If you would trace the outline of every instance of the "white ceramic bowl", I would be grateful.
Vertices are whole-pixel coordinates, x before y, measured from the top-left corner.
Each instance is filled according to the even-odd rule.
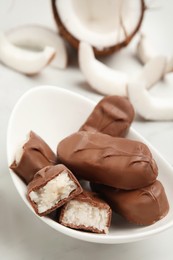
[[[9,122],[7,142],[8,164],[12,163],[16,149],[19,143],[25,139],[28,132],[32,130],[42,137],[51,147],[55,151],[59,141],[70,134],[78,130],[81,125],[89,115],[95,105],[95,103],[86,98],[74,93],[57,87],[49,86],[42,86],[32,89],[24,94],[17,103],[13,111]],[[128,136],[128,138],[142,141],[149,146],[158,165],[159,171],[159,178],[162,182],[166,191],[170,205],[170,209],[169,213],[165,218],[150,226],[142,227],[130,224],[114,214],[110,230],[109,235],[89,233],[75,230],[65,227],[46,217],[38,217],[33,210],[26,198],[26,187],[17,175],[10,170],[10,174],[17,190],[25,203],[35,215],[48,225],[60,232],[69,236],[86,241],[109,244],[124,243],[140,240],[151,236],[167,229],[173,226],[173,169],[152,146],[137,133],[134,129],[130,129]]]

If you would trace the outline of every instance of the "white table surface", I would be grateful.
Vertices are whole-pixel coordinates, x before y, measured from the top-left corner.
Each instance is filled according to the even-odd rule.
[[[146,240],[128,244],[114,245],[110,245],[94,244],[77,240],[63,235],[51,229],[34,216],[25,205],[16,191],[9,175],[6,154],[6,138],[8,121],[13,107],[20,96],[28,90],[37,86],[37,85],[50,84],[75,91],[96,101],[100,100],[102,96],[92,91],[86,82],[78,67],[76,54],[71,52],[70,57],[69,65],[67,69],[62,71],[48,67],[43,72],[36,76],[30,77],[25,76],[11,70],[0,64],[0,259],[6,260],[55,259],[98,259],[139,260],[173,260],[173,228]],[[50,1],[32,0],[0,0],[0,29],[4,31],[21,24],[36,23],[46,25],[54,29],[55,27],[51,12]],[[166,1],[160,0],[155,9],[148,11],[143,24],[143,31],[146,32],[152,42],[160,52],[167,54],[173,53],[173,35],[172,31],[173,17],[173,0]],[[136,119],[133,126],[151,142],[173,166],[173,122],[145,122],[140,119]],[[111,67],[121,69],[129,74],[134,73],[139,70],[141,66],[134,57],[134,53],[135,39],[129,47],[116,55],[106,58],[101,59]],[[155,95],[169,96],[173,94],[173,75],[168,75],[164,82],[160,83],[151,92]],[[156,1],[148,1],[155,3]]]

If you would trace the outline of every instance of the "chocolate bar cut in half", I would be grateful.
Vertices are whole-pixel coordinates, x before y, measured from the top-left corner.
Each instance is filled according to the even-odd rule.
[[[110,227],[112,211],[108,204],[103,200],[101,199],[97,193],[86,191],[85,191],[73,199],[71,200],[63,206],[60,215],[59,222],[63,225],[74,229],[78,229],[86,231],[90,231],[96,233],[108,233],[109,227]]]
[[[78,195],[83,191],[79,183],[75,177],[72,173],[68,168],[61,164],[53,166],[48,166],[40,170],[35,176],[33,180],[29,183],[27,195],[28,199],[35,211],[38,215],[43,216],[48,214],[61,206]]]

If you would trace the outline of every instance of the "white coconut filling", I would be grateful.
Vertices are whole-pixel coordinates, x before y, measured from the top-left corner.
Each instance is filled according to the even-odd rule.
[[[119,42],[123,41],[126,37],[126,32],[128,35],[133,32],[137,25],[141,16],[141,1],[137,0],[84,0],[57,0],[56,3],[57,9],[61,20],[69,32],[76,38],[80,41],[85,41],[89,43],[96,48],[101,49],[112,46]]]
[[[77,186],[73,180],[71,180],[67,172],[63,170],[63,172],[58,175],[58,176],[51,180],[44,186],[36,191],[31,191],[29,195],[30,199],[37,204],[38,212],[38,213],[42,213],[50,209],[55,206],[58,202],[68,197],[72,191],[74,191],[77,187]]]
[[[23,148],[24,144],[28,142],[30,138],[30,134],[29,133],[26,137],[26,139],[19,144],[16,150],[15,157],[15,161],[16,165],[18,165],[22,157],[24,150]]]
[[[78,226],[82,225],[86,227],[92,227],[98,229],[99,231],[103,231],[103,229],[105,233],[108,233],[108,229],[107,225],[108,221],[108,211],[105,209],[101,209],[97,207],[95,207],[90,204],[86,202],[80,202],[74,199],[74,200],[69,201],[65,209],[65,211],[62,219],[62,223],[65,224],[72,224],[76,226]]]

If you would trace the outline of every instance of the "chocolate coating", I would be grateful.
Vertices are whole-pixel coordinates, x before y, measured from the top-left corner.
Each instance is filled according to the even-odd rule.
[[[94,192],[88,191],[83,191],[83,192],[74,198],[73,200],[77,201],[82,203],[85,202],[89,204],[94,207],[96,207],[99,209],[103,209],[107,210],[108,221],[107,222],[107,228],[109,228],[111,223],[112,211],[110,207],[107,203],[107,202],[102,199],[99,194]],[[84,230],[89,231],[96,233],[105,233],[105,231],[104,230],[100,231],[100,230],[95,228],[92,226],[87,226],[87,227],[83,225],[75,225],[72,223],[68,223],[63,219],[68,203],[67,203],[62,207],[59,219],[60,224],[71,228]]]
[[[116,137],[124,137],[127,133],[132,122],[134,117],[134,110],[132,105],[127,98],[119,96],[110,96],[103,98],[96,106],[91,114],[86,121],[82,126],[79,131],[84,131],[99,132],[107,134]]]
[[[165,192],[163,185],[157,179],[154,183],[144,188],[128,191],[115,189],[111,187],[106,186],[97,184],[92,184],[91,186],[93,190],[101,193],[104,197],[113,210],[118,213],[130,222],[140,225],[150,225],[161,219],[166,216],[169,210],[169,204]]]
[[[44,167],[49,165],[53,165],[57,163],[57,157],[45,141],[39,136],[32,131],[31,131],[29,136],[29,140],[24,144],[23,149],[23,153],[19,163],[17,164],[15,159],[13,162],[10,167],[23,181],[27,184],[31,181],[36,173],[37,172]]]
[[[152,157],[151,153],[146,145],[140,142],[126,139],[124,138],[113,137],[100,133],[94,133],[81,131],[66,138],[59,143],[57,151],[59,159],[73,171],[76,175],[78,177],[94,182],[103,184],[117,188],[126,189],[126,190],[135,189],[147,186],[155,181],[158,173],[157,165]]]
[[[42,169],[36,173],[33,180],[28,184],[27,191],[27,197],[30,203],[38,215],[43,216],[48,214],[61,206],[67,202],[71,199],[80,194],[83,190],[81,186],[78,181],[69,169],[65,166],[61,164],[57,164],[59,165],[49,166],[47,166]],[[77,186],[77,188],[69,194],[68,198],[65,198],[61,200],[54,206],[50,209],[43,213],[39,214],[38,211],[36,203],[30,199],[29,195],[31,191],[36,191],[46,185],[47,183],[48,182],[53,179],[61,173],[64,172],[62,171],[66,171],[67,172],[70,179],[74,181]]]

